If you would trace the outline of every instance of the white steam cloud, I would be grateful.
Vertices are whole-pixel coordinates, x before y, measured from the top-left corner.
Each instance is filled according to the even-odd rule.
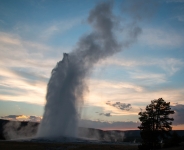
[[[95,8],[90,11],[88,19],[88,23],[93,27],[93,31],[88,35],[83,37],[79,40],[78,45],[72,52],[68,54],[64,54],[64,57],[62,61],[58,62],[57,66],[52,70],[51,77],[49,83],[48,83],[46,99],[47,101],[43,118],[38,130],[37,137],[44,137],[48,138],[64,136],[76,137],[76,131],[78,123],[78,113],[77,106],[83,102],[83,97],[86,87],[85,79],[90,73],[93,67],[97,62],[110,56],[120,51],[124,48],[131,45],[135,40],[142,30],[136,26],[129,28],[128,36],[128,40],[120,42],[117,40],[114,33],[117,32],[118,21],[116,16],[113,15],[112,10],[112,3],[108,2],[98,4]]]

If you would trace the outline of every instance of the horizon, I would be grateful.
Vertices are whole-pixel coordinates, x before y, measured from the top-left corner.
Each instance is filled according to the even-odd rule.
[[[108,129],[94,128],[90,128],[86,127],[78,126],[78,128],[84,128],[91,129],[95,129],[105,131],[140,131],[140,129],[125,129],[127,130],[121,129]],[[19,122],[28,122],[35,123],[39,123],[41,122],[37,122],[25,120],[22,121],[18,120],[12,120],[4,119],[0,118],[0,120],[12,121]],[[182,131],[180,130],[184,131],[184,129],[172,129],[172,131]]]

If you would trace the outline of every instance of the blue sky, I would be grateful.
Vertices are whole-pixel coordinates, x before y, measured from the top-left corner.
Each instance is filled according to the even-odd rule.
[[[119,21],[121,32],[115,33],[118,41],[126,41],[128,37],[126,35],[126,27],[133,24],[141,28],[141,32],[137,39],[132,44],[113,56],[99,62],[92,69],[92,73],[87,80],[89,91],[84,95],[85,99],[81,114],[82,124],[87,127],[91,127],[107,129],[132,129],[138,127],[138,112],[149,104],[151,100],[162,97],[166,102],[171,102],[172,108],[176,111],[175,116],[177,118],[174,123],[176,129],[184,129],[184,119],[181,117],[184,113],[184,83],[183,79],[184,73],[184,0],[142,0],[138,1],[128,0],[113,0],[113,11]],[[91,32],[92,28],[87,21],[88,14],[93,7],[101,1],[97,0],[58,0],[54,1],[48,0],[32,0],[28,1],[22,0],[15,1],[9,0],[1,0],[0,3],[0,116],[8,118],[9,115],[19,115],[23,115],[23,120],[28,116],[33,116],[41,117],[44,110],[46,88],[52,68],[62,59],[64,52],[70,52],[76,47],[77,43],[81,37]],[[124,107],[120,109],[113,104],[116,104]]]

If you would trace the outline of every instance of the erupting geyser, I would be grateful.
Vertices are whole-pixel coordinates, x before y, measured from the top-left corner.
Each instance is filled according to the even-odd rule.
[[[90,13],[88,18],[88,22],[92,25],[93,29],[92,33],[80,39],[77,48],[73,50],[70,54],[64,54],[64,57],[62,61],[58,62],[57,66],[52,70],[51,77],[48,84],[47,91],[46,99],[47,101],[43,118],[38,130],[37,137],[55,138],[63,136],[67,136],[74,137],[76,136],[77,123],[79,114],[78,115],[77,106],[82,103],[83,99],[83,94],[86,88],[85,81],[86,76],[88,76],[94,65],[100,60],[110,56],[119,51],[124,47],[129,46],[135,40],[137,36],[140,32],[140,28],[131,26],[130,32],[127,36],[129,37],[127,41],[123,43],[119,44],[115,38],[114,31],[117,30],[117,18],[112,13],[112,3],[101,3],[94,8]]]
[[[65,53],[62,61],[58,62],[56,67],[52,70],[52,75],[48,84],[46,99],[47,99],[47,103],[45,107],[45,111],[42,122],[39,128],[38,132],[38,136],[47,137],[71,136],[75,136],[76,128],[76,124],[77,114],[75,105],[76,99],[72,89],[73,89],[71,82],[72,79],[70,79],[71,73],[69,66],[68,54]]]

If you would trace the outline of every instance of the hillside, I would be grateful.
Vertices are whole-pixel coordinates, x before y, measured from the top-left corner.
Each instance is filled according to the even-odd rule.
[[[121,131],[117,130],[110,130],[106,131],[98,129],[88,128],[79,127],[78,133],[79,137],[96,140],[104,141],[123,142],[140,142],[141,138],[140,135],[140,131],[138,130]],[[35,136],[38,128],[39,123],[35,122],[21,121],[11,121],[0,119],[0,140],[18,139],[19,138],[33,137]],[[176,131],[180,136],[184,136],[184,130],[176,130]]]

